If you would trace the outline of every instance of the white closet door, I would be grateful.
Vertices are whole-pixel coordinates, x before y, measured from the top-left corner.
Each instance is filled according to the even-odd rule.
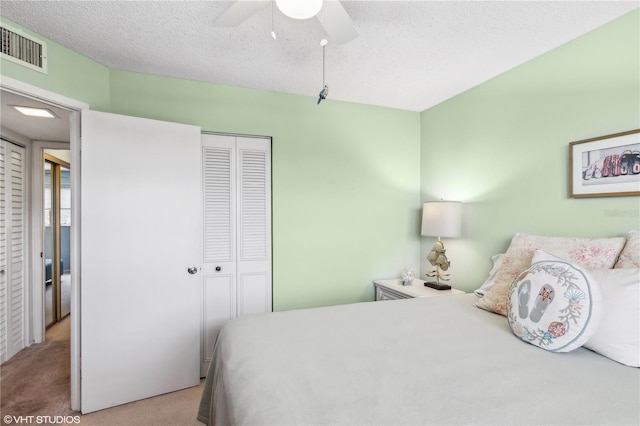
[[[237,266],[238,278],[238,315],[258,314],[272,311],[271,282],[271,169],[270,140],[238,137],[237,140],[239,169],[238,174],[238,262]]]
[[[212,354],[218,331],[223,323],[236,315],[236,236],[234,230],[236,226],[236,152],[234,137],[215,135],[202,135],[204,231],[203,235],[204,253],[202,276],[203,282],[203,309],[201,347],[201,376],[205,376]]]
[[[271,291],[271,171],[270,139],[249,138],[215,135],[202,135],[203,157],[204,241],[203,284],[203,310],[201,376],[206,375],[219,329],[229,319],[242,315],[270,312],[272,308]]]
[[[0,332],[2,362],[6,361],[25,347],[25,249],[25,210],[24,206],[25,194],[24,170],[25,164],[25,152],[23,148],[4,141],[0,141],[0,199],[2,207],[0,207],[0,311],[2,322]]]

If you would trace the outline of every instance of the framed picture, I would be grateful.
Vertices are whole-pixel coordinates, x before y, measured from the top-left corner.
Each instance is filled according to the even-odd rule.
[[[573,142],[569,143],[569,170],[570,192],[571,197],[596,197],[640,195],[640,129]]]

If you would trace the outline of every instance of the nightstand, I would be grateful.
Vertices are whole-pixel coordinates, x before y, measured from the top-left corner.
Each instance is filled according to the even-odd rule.
[[[452,288],[449,290],[437,290],[424,286],[425,281],[418,279],[414,279],[411,285],[403,285],[399,284],[400,279],[382,279],[373,281],[375,289],[375,301],[403,299],[423,297],[430,297],[450,295],[463,294],[466,292]]]

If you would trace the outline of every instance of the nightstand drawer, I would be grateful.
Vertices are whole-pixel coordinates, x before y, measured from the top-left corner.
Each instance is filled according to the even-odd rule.
[[[399,279],[384,279],[382,280],[374,280],[373,283],[375,287],[375,300],[378,301],[404,299],[423,297],[430,297],[452,295],[465,293],[463,291],[453,288],[449,290],[437,290],[424,286],[424,280],[414,279],[411,285],[404,286],[399,283]]]
[[[390,300],[403,299],[411,298],[412,296],[398,292],[393,291],[389,289],[382,287],[376,287],[376,301]]]

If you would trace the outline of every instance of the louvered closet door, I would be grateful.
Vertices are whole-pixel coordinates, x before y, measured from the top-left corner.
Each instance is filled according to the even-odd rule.
[[[212,355],[213,347],[220,327],[223,323],[236,315],[236,291],[235,254],[236,248],[235,231],[235,138],[215,135],[202,135],[204,222],[204,254],[202,275],[203,283],[203,315],[201,347],[201,376],[205,377]]]
[[[25,250],[24,205],[25,195],[24,172],[24,160],[25,152],[23,148],[4,141],[0,141],[0,274],[0,312],[2,323],[0,327],[1,361],[6,361],[25,347]]]
[[[204,223],[203,303],[202,352],[201,376],[206,374],[218,332],[224,322],[236,316],[268,312],[272,310],[271,291],[271,184],[270,139],[212,135],[202,135]]]
[[[270,141],[264,139],[248,138],[237,138],[238,156],[238,225],[237,229],[238,237],[238,287],[237,291],[238,303],[238,315],[244,315],[270,312],[272,307],[271,284],[271,196]]]

